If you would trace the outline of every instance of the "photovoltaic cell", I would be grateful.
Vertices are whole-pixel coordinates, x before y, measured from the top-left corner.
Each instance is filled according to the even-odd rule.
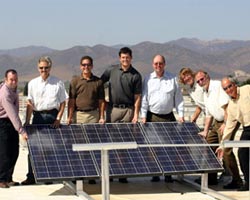
[[[37,181],[58,180],[100,177],[101,161],[101,156],[100,151],[85,151],[77,152],[72,150],[72,144],[76,144],[130,142],[135,142],[139,145],[168,144],[205,144],[206,142],[203,138],[198,135],[199,129],[194,123],[187,123],[179,124],[178,122],[162,123],[158,123],[134,124],[130,123],[84,124],[77,124],[68,126],[64,125],[57,129],[53,129],[48,125],[31,125],[26,128],[29,135],[28,145],[35,177]],[[150,175],[169,174],[221,171],[223,168],[212,151],[209,147],[144,147],[146,146],[135,149],[121,150],[113,150],[109,151],[110,171],[110,175],[114,177]]]

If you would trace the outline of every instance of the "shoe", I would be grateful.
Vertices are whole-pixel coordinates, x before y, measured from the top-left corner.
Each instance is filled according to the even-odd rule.
[[[9,188],[9,185],[5,182],[0,182],[0,188]]]
[[[223,186],[223,189],[238,189],[242,187],[244,185],[242,184],[244,183],[240,182],[233,181],[228,184]]]
[[[247,184],[243,184],[245,185],[241,185],[243,186],[236,190],[239,191],[248,191],[249,189],[249,185]]]
[[[7,183],[9,184],[7,185],[12,186],[19,186],[21,184],[18,182],[12,181]]]
[[[21,182],[21,185],[31,185],[35,184],[35,180],[33,179],[26,179],[25,181]]]
[[[208,185],[217,185],[218,183],[218,181],[216,180],[214,181],[208,180]],[[201,178],[198,178],[193,181],[196,182],[194,183],[201,184]]]
[[[96,181],[94,180],[89,180],[88,183],[91,184],[96,184]]]
[[[127,178],[119,178],[119,182],[122,183],[128,183]]]
[[[167,175],[166,177],[165,175],[165,182],[169,183],[173,183],[174,182],[171,175]]]
[[[160,177],[158,176],[153,176],[151,180],[151,182],[159,182],[160,181]]]

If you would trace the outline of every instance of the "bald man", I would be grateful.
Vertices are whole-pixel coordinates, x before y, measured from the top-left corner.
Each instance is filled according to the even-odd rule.
[[[223,133],[222,142],[228,140],[232,137],[233,131],[237,125],[237,121],[241,123],[243,127],[243,131],[240,140],[250,140],[250,108],[249,104],[250,100],[250,85],[247,85],[239,87],[235,84],[235,81],[227,77],[222,79],[221,83],[222,87],[227,94],[230,98],[227,109],[227,119],[225,128]],[[241,169],[243,173],[245,182],[242,187],[239,188],[238,191],[245,191],[249,190],[249,148],[239,148],[238,153],[239,160]],[[221,146],[215,151],[218,153],[218,157],[222,158],[224,152],[225,155],[225,149],[223,153],[223,150]]]

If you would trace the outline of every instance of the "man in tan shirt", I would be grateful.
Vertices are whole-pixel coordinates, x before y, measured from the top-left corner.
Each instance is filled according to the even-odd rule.
[[[237,124],[237,121],[241,123],[243,127],[243,131],[240,140],[250,140],[250,104],[249,106],[250,100],[250,85],[246,85],[238,88],[234,81],[229,78],[223,78],[221,83],[224,90],[231,98],[228,105],[227,110],[227,117],[226,126],[223,133],[222,141],[229,140],[231,136],[233,130]],[[237,190],[242,191],[247,191],[249,187],[249,148],[239,148],[238,153],[240,164],[241,169],[244,175],[245,183],[242,187]],[[221,146],[215,151],[218,153],[218,157],[222,158],[223,154],[223,150]]]

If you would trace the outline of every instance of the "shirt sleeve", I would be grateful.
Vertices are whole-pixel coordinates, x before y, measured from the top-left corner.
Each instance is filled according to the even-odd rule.
[[[148,82],[148,78],[147,76],[144,80],[143,84],[142,97],[141,108],[140,113],[142,118],[145,118],[147,114],[148,108],[148,88],[147,84]]]
[[[230,109],[229,111],[230,108],[228,108],[228,114],[225,128],[223,134],[222,141],[229,140],[231,137],[231,135],[233,131],[237,124],[237,120],[234,118],[233,117],[230,113]]]
[[[175,82],[176,90],[174,99],[175,101],[175,107],[177,112],[179,116],[180,117],[184,117],[184,105],[183,98],[180,87],[179,86],[176,76],[175,78]]]
[[[3,98],[2,101],[2,106],[3,106],[5,110],[7,115],[14,127],[17,132],[22,132],[22,124],[18,114],[18,108],[13,102],[13,100],[10,95],[11,95],[10,93],[6,93],[6,98]],[[18,98],[17,99],[16,101],[18,101]],[[18,103],[20,102],[16,102]]]
[[[105,70],[101,77],[101,78],[103,82],[104,83],[108,82],[110,78],[110,74],[112,69],[112,67],[109,67],[109,68]]]

